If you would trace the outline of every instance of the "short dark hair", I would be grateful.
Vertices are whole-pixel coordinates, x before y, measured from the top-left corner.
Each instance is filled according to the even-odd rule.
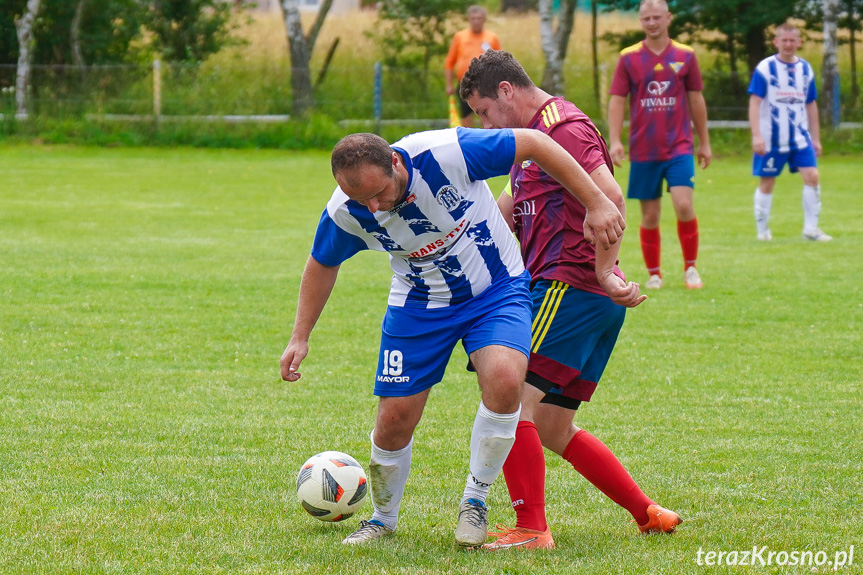
[[[467,71],[459,83],[459,96],[465,101],[475,93],[480,96],[497,100],[497,91],[500,83],[506,81],[518,88],[529,88],[535,86],[523,68],[510,52],[502,50],[489,50],[478,57],[473,58]]]
[[[392,156],[392,149],[384,139],[372,133],[356,133],[344,137],[334,147],[331,158],[331,167],[334,178],[339,172],[351,171],[366,165],[378,166],[387,177],[393,175]]]

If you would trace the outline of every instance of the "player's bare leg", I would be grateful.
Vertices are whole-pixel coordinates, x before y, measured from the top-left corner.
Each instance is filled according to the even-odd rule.
[[[806,240],[823,242],[826,241],[831,241],[832,237],[821,231],[818,224],[821,205],[820,195],[819,176],[818,171],[816,167],[800,167],[799,171],[803,180],[804,185],[802,197],[802,202],[804,213],[804,223],[803,236]]]
[[[681,521],[676,513],[663,508],[646,496],[622,464],[603,442],[573,424],[575,411],[548,404],[539,404],[534,415],[543,445],[564,458],[583,476],[613,501],[628,510],[639,526],[640,532],[672,532]]]
[[[456,543],[463,546],[481,546],[487,538],[487,509],[485,502],[490,486],[499,474],[514,442],[519,416],[522,388],[527,366],[527,357],[519,351],[499,345],[489,345],[473,352],[470,358],[476,370],[483,397],[472,429],[470,468],[459,512],[458,525],[455,532]]]
[[[644,288],[657,289],[662,286],[661,257],[661,235],[660,230],[661,204],[661,198],[647,200],[640,200],[641,218],[640,231],[640,245],[649,277]]]
[[[755,191],[753,200],[754,208],[754,213],[757,231],[757,239],[760,241],[772,241],[772,235],[769,228],[769,220],[772,206],[773,190],[775,186],[775,177],[761,177],[758,186]]]
[[[374,511],[369,521],[361,521],[359,528],[343,540],[344,544],[362,543],[392,534],[396,529],[400,505],[411,466],[413,432],[419,422],[431,388],[414,395],[405,397],[380,397],[375,428],[371,433],[370,484]]]
[[[669,190],[677,221],[677,231],[683,255],[686,287],[690,289],[700,289],[703,284],[696,267],[699,243],[698,223],[693,204],[693,188],[686,186],[671,186]]]
[[[516,434],[516,440],[503,469],[517,521],[514,528],[505,528],[499,533],[490,533],[498,538],[482,546],[484,550],[495,551],[514,549],[553,549],[555,545],[545,515],[545,456],[533,417],[535,408],[546,394],[530,384],[525,384],[522,396],[522,407]]]

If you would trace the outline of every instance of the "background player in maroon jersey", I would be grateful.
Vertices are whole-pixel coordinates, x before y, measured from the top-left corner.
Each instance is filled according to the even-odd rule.
[[[642,531],[672,531],[680,521],[678,515],[655,504],[641,490],[612,452],[599,440],[572,423],[581,401],[589,401],[609,358],[625,317],[625,307],[634,307],[644,300],[637,283],[627,283],[616,264],[619,243],[608,248],[594,247],[584,234],[585,207],[534,163],[524,162],[513,167],[510,174],[512,196],[503,193],[497,202],[520,242],[525,265],[530,272],[534,322],[530,357],[515,444],[503,469],[517,518],[516,527],[501,534],[497,540],[483,546],[487,549],[522,548],[550,548],[555,545],[546,521],[544,500],[545,472],[543,445],[558,454],[605,494],[632,513]],[[461,84],[461,95],[481,119],[485,128],[533,128],[546,133],[563,147],[581,164],[597,187],[624,212],[625,206],[605,142],[589,118],[570,102],[552,96],[535,86],[518,62],[506,51],[489,51],[473,61]]]
[[[677,230],[683,254],[686,287],[692,289],[704,287],[696,267],[699,240],[697,219],[693,205],[694,173],[693,140],[690,118],[700,139],[697,154],[699,165],[705,169],[711,161],[706,106],[702,93],[703,85],[694,49],[669,39],[668,28],[672,18],[665,0],[642,0],[639,11],[640,22],[645,33],[645,40],[622,51],[616,67],[610,91],[609,114],[609,150],[615,164],[620,166],[625,155],[621,137],[626,97],[630,97],[630,153],[631,167],[627,197],[640,200],[642,216],[640,231],[640,242],[649,277],[644,287],[660,288],[663,276],[660,265],[660,218],[663,179],[667,182],[677,220]]]

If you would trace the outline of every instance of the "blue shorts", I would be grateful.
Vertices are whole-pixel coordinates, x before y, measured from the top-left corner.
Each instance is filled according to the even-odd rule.
[[[689,154],[683,154],[666,161],[642,162],[631,162],[627,197],[631,199],[647,200],[658,199],[662,197],[662,180],[664,179],[669,187],[681,186],[694,188],[695,165],[693,156]]]
[[[425,390],[441,381],[455,345],[460,339],[467,354],[489,345],[501,345],[520,351],[528,358],[530,345],[531,306],[529,287],[529,273],[497,282],[478,296],[460,304],[434,309],[389,306],[383,319],[381,342],[374,394],[378,396],[410,396]]]
[[[788,164],[790,173],[796,173],[801,168],[816,167],[816,156],[813,148],[810,144],[808,147],[794,151],[784,152],[771,151],[764,155],[753,154],[753,175],[761,177],[775,177],[780,174],[786,163]]]
[[[549,403],[576,410],[582,401],[589,401],[609,360],[625,317],[625,307],[615,304],[608,297],[580,290],[558,281],[540,280],[534,285],[532,292],[534,321],[527,382],[547,393],[542,403]]]

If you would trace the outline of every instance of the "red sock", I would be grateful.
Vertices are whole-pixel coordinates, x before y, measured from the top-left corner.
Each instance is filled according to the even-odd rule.
[[[661,240],[659,228],[651,229],[640,227],[640,242],[644,260],[649,274],[660,274],[660,256]]]
[[[678,235],[682,250],[684,261],[684,271],[690,267],[695,265],[697,259],[699,243],[699,235],[697,217],[691,220],[686,222],[677,221],[677,227]]]
[[[520,421],[517,426],[515,442],[503,467],[505,480],[517,519],[516,527],[544,531],[547,527],[545,512],[545,462],[543,448],[535,424],[528,421]]]
[[[640,526],[650,521],[645,509],[655,503],[644,494],[614,454],[599,440],[584,430],[579,430],[568,445],[563,454],[563,458],[570,462],[576,470],[608,497],[631,513]]]

